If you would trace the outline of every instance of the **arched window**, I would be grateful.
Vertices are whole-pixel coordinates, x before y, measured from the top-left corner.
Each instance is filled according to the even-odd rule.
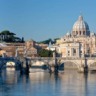
[[[85,31],[83,31],[83,35],[85,35]]]
[[[68,56],[70,56],[70,51],[68,49]]]
[[[81,36],[81,32],[80,30],[80,34]]]
[[[73,56],[76,56],[76,49],[73,48]]]

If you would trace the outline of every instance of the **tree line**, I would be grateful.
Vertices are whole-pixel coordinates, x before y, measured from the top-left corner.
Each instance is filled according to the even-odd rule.
[[[1,31],[0,34],[0,41],[3,42],[19,42],[23,43],[24,42],[24,38],[23,37],[21,38],[17,37],[15,33],[11,32],[8,30],[3,30],[5,31]]]
[[[51,41],[51,44],[55,44],[57,42],[55,41],[59,39],[60,38],[55,38],[53,41],[50,37],[49,39],[42,41],[36,43],[38,43],[49,44]]]

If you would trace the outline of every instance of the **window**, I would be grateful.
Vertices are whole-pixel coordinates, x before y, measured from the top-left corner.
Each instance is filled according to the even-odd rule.
[[[76,49],[73,48],[73,56],[76,56]]]
[[[76,53],[76,49],[73,49],[73,53]]]
[[[70,56],[70,51],[68,51],[68,56]]]
[[[82,51],[79,52],[82,54]]]
[[[83,31],[83,35],[85,35],[85,31]]]
[[[81,36],[81,32],[80,30],[80,34]]]
[[[90,49],[88,49],[87,52],[87,54],[90,54]]]

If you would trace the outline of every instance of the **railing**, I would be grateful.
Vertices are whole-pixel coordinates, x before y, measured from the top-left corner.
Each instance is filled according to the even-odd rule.
[[[56,59],[65,60],[81,60],[88,59],[95,60],[96,58],[96,57],[55,57],[57,58]],[[51,57],[33,57],[35,58],[30,58],[28,59],[35,60],[53,60],[56,58]]]
[[[27,59],[32,60],[55,60],[53,59],[62,60],[86,60],[84,59],[91,60],[96,60],[96,57],[54,57],[56,58],[50,57],[33,57],[31,58],[27,57]],[[23,60],[25,58],[19,58],[7,57],[3,57],[5,58],[0,57],[0,61],[3,60],[8,60],[6,61],[11,60],[13,61],[17,59],[19,60]]]

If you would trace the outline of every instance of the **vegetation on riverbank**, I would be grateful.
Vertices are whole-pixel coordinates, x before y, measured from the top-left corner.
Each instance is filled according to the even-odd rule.
[[[52,57],[53,55],[53,51],[49,50],[42,49],[38,51],[38,55],[41,57]]]

